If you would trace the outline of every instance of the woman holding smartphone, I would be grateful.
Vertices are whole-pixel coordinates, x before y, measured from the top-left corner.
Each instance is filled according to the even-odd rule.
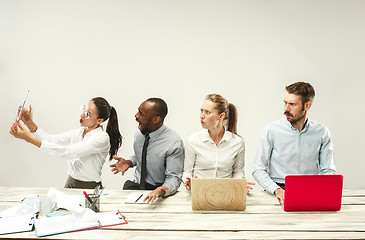
[[[55,135],[44,132],[33,120],[33,113],[31,105],[27,108],[23,109],[20,119],[27,127],[27,129],[19,122],[14,123],[11,127],[10,133],[15,137],[26,141],[36,146],[42,151],[54,156],[67,160],[68,168],[68,176],[64,188],[81,188],[90,189],[95,188],[97,184],[101,184],[101,177],[103,165],[107,156],[111,159],[116,154],[122,143],[122,137],[119,131],[117,113],[114,107],[110,106],[108,102],[102,97],[97,97],[92,99],[80,107],[81,112],[79,121],[81,128]],[[101,123],[109,119],[106,130],[106,132],[102,130]]]

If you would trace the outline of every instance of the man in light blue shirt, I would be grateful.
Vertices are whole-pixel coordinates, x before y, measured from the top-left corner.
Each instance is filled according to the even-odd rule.
[[[154,202],[157,197],[168,196],[175,193],[180,186],[182,174],[184,158],[184,151],[183,142],[176,132],[167,127],[163,124],[165,116],[167,115],[167,105],[161,98],[149,98],[141,104],[135,117],[139,125],[134,137],[134,154],[127,160],[123,158],[114,156],[118,162],[109,166],[115,174],[122,171],[122,176],[129,168],[136,167],[133,181],[129,180],[125,182],[123,189],[128,190],[152,190],[143,201]]]
[[[308,119],[308,111],[312,104],[315,94],[313,87],[309,83],[297,82],[286,87],[286,91],[284,99],[284,118],[270,123],[265,127],[261,135],[253,172],[253,176],[260,185],[267,191],[277,196],[281,204],[284,204],[285,175],[306,175],[329,174],[336,174],[336,168],[334,163],[333,148],[332,142],[329,131],[326,127],[318,123]]]

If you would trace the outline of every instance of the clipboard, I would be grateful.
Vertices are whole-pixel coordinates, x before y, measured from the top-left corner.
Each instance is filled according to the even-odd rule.
[[[36,218],[36,214],[24,214],[26,215],[22,215],[7,217],[0,217],[0,235],[5,234],[15,233],[31,231],[34,229],[34,219]]]
[[[36,219],[34,222],[36,236],[39,237],[49,236],[59,234],[73,232],[89,230],[100,228],[126,224],[128,223],[123,216],[119,210],[118,211],[102,212],[97,213],[98,217],[98,221],[81,221],[73,215],[67,215],[55,217],[47,218]]]
[[[23,101],[21,109],[19,113],[19,115],[17,119],[17,122],[19,122],[21,118],[22,114],[26,101],[29,94],[30,90],[28,90],[26,95]]]

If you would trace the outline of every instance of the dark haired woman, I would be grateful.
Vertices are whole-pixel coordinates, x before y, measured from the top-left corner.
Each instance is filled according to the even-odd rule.
[[[88,189],[95,188],[97,184],[101,184],[101,177],[103,165],[107,156],[111,159],[117,152],[121,145],[122,138],[119,131],[117,115],[116,111],[104,98],[98,97],[87,102],[87,104],[81,106],[80,125],[82,128],[77,129],[61,134],[53,135],[46,133],[39,128],[33,120],[33,113],[31,105],[28,110],[24,107],[21,119],[28,128],[29,131],[18,122],[14,123],[11,128],[10,133],[15,137],[26,141],[38,147],[42,151],[54,156],[68,160],[68,173],[69,175],[64,187],[69,188],[83,188]],[[102,128],[101,123],[109,119],[107,126],[106,133]]]

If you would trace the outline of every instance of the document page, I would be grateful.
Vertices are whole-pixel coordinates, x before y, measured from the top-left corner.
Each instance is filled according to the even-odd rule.
[[[81,221],[76,217],[75,216],[70,214],[70,215],[61,216],[55,217],[51,217],[43,218],[35,220],[35,228],[37,237],[41,237],[46,236],[63,233],[91,228],[97,227],[101,225],[100,224],[99,221]]]
[[[133,192],[129,194],[126,201],[124,202],[127,204],[147,204],[147,200],[146,202],[143,202],[144,198],[150,193],[148,192],[144,192],[141,191],[137,192]]]
[[[37,215],[33,214],[24,214],[26,215],[22,215],[10,217],[4,217],[0,218],[0,234],[4,234],[20,232],[31,231],[33,230],[33,221]]]
[[[96,214],[98,220],[94,219],[90,221],[81,220],[74,215],[69,215],[54,217],[44,218],[35,220],[35,224],[36,236],[40,237],[58,234],[70,232],[86,230],[90,230],[96,228],[106,227],[110,226],[126,224],[128,223],[124,218],[124,216],[118,211],[111,211],[109,212],[100,212]]]

